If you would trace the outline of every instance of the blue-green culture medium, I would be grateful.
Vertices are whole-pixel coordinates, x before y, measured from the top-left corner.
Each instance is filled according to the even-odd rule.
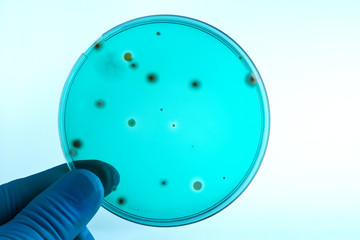
[[[141,224],[156,226],[174,226],[192,223],[208,217],[222,210],[238,197],[250,183],[259,168],[266,149],[269,133],[269,108],[265,88],[259,73],[249,57],[236,42],[219,30],[203,22],[186,17],[169,15],[157,15],[139,18],[122,24],[105,33],[79,58],[66,81],[60,103],[59,124],[62,147],[70,169],[75,169],[73,162],[90,159],[95,159],[111,164],[120,174],[120,184],[103,200],[103,207],[122,218]]]

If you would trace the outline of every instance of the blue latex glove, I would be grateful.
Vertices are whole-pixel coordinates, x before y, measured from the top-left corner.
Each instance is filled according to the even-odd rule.
[[[98,210],[102,202],[104,196],[110,193],[113,186],[117,186],[119,182],[119,174],[114,168],[107,164],[96,160],[89,160],[85,161],[73,162],[78,170],[69,172],[68,167],[64,164],[40,173],[21,179],[16,180],[0,186],[0,239],[43,239],[47,240],[56,239],[76,239],[80,240],[85,239],[94,239],[86,226]]]

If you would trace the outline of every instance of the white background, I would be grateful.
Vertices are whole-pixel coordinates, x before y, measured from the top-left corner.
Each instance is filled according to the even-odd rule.
[[[360,126],[360,46],[360,2],[355,0],[331,1],[289,1],[183,0],[71,1],[42,1],[0,0],[0,184],[35,173],[65,162],[59,142],[57,119],[60,95],[67,76],[79,56],[105,31],[125,21],[146,15],[159,14],[177,14],[199,19],[217,27],[229,35],[242,46],[252,59],[262,75],[269,96],[271,115],[271,134],[267,152],[259,172],[247,190],[229,207],[209,219],[187,226],[166,229],[141,226],[121,219],[101,208],[88,227],[97,239],[119,239],[123,240],[150,239],[164,240],[269,239],[360,239]]]

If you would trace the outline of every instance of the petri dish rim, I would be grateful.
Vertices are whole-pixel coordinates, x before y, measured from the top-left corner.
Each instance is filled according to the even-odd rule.
[[[106,41],[112,37],[126,30],[140,25],[158,23],[168,23],[185,25],[197,29],[206,33],[217,39],[230,49],[236,55],[242,58],[242,62],[246,68],[250,71],[257,80],[256,89],[258,94],[261,111],[261,133],[257,150],[251,165],[247,172],[237,186],[220,201],[209,208],[185,217],[166,219],[157,219],[147,218],[131,214],[115,207],[104,198],[102,205],[105,209],[118,216],[129,221],[140,224],[149,226],[166,227],[185,225],[197,222],[206,219],[219,212],[228,206],[234,201],[246,190],[258,171],[264,157],[268,143],[270,131],[270,113],[268,96],[260,74],[253,62],[244,50],[229,36],[217,28],[205,22],[192,18],[179,15],[167,15],[151,15],[133,19],[118,25],[109,30],[103,34],[81,55],[71,70],[65,84],[60,98],[58,124],[59,128],[59,133],[62,149],[69,168],[72,170],[76,169],[72,161],[70,154],[67,149],[68,144],[65,129],[65,107],[71,86],[76,76],[82,65],[86,60],[88,54],[96,43]]]

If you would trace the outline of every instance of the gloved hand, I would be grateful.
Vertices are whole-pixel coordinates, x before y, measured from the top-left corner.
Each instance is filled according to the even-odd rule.
[[[112,188],[118,185],[119,181],[119,173],[111,166],[98,160],[89,160],[83,161],[73,162],[77,170],[69,171],[67,166],[64,164],[34,175],[24,178],[16,180],[0,186],[0,239],[33,239],[38,240],[67,239],[71,240],[94,239],[86,226],[98,210],[102,202],[104,196],[110,193]]]

